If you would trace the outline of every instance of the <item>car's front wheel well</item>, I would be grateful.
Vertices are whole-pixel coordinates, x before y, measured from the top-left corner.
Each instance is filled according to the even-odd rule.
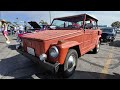
[[[77,51],[78,55],[79,58],[81,55],[79,45],[71,47],[68,49],[73,49]]]
[[[100,45],[102,41],[102,37],[99,38],[100,43]]]

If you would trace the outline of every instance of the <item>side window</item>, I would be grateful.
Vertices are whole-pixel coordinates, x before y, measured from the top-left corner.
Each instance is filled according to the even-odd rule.
[[[76,23],[79,24],[81,27],[83,25],[83,21],[80,21]]]
[[[92,23],[93,25],[93,29],[97,29],[97,24],[94,20]]]
[[[68,22],[68,26],[73,24],[72,23],[72,22]]]
[[[85,25],[86,24],[90,23],[90,21],[85,21]]]
[[[64,27],[64,21],[57,20],[53,20],[55,21],[51,24],[54,26],[60,27]]]
[[[87,30],[92,29],[93,29],[93,24],[90,20],[86,20],[88,21],[85,21],[85,29],[89,29]]]
[[[85,25],[87,25],[86,29],[91,29],[96,30],[97,29],[97,25],[96,21],[90,19],[90,20],[85,21]]]
[[[66,28],[71,27],[72,26],[72,22],[65,21],[64,23]]]

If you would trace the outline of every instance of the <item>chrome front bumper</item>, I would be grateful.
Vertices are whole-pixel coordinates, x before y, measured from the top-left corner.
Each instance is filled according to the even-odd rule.
[[[60,63],[56,63],[54,64],[44,61],[46,60],[42,61],[39,59],[39,58],[29,54],[27,52],[23,52],[25,51],[20,48],[16,50],[18,51],[18,52],[24,56],[30,59],[34,62],[38,64],[47,70],[49,70],[53,72],[53,73],[57,73],[59,68]]]

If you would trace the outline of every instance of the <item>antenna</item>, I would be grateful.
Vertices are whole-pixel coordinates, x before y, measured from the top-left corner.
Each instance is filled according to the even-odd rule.
[[[1,17],[2,17],[1,13],[2,15],[2,11],[0,11],[0,15],[0,19],[3,19]]]

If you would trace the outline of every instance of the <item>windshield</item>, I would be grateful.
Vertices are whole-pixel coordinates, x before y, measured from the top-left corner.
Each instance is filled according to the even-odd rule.
[[[70,28],[68,29],[73,28],[78,28],[82,26],[83,25],[83,21],[73,22],[60,20],[54,20],[52,24],[52,26],[57,26],[55,27],[60,29],[61,27],[61,29],[64,28]]]
[[[103,33],[104,32],[113,32],[113,29],[101,29]]]

